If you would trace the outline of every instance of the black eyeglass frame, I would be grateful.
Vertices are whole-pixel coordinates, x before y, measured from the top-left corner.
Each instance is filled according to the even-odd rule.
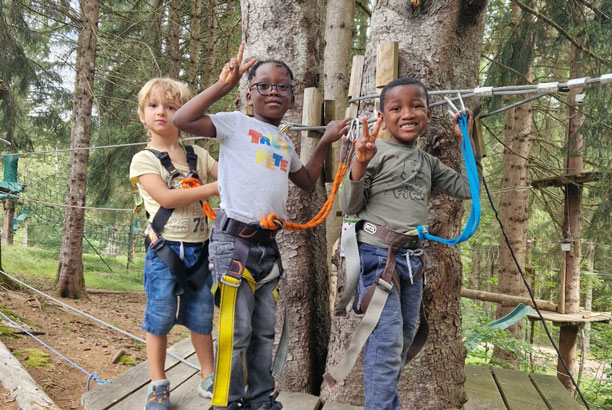
[[[285,83],[272,84],[266,81],[259,82],[252,84],[249,88],[251,91],[255,86],[258,93],[262,96],[267,96],[271,95],[273,89],[276,89],[277,94],[284,97],[293,95],[294,85]],[[260,90],[260,86],[265,84],[271,87],[268,93],[264,93]],[[289,86],[289,92],[285,94],[285,93],[280,91],[278,87],[279,85],[284,86]]]

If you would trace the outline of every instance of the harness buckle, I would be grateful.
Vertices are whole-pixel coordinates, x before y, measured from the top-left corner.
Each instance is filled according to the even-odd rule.
[[[381,278],[383,277],[379,277],[375,280],[375,284],[382,290],[390,294],[391,293],[393,292],[393,284],[386,281]]]
[[[160,235],[158,235],[156,240],[150,244],[150,248],[153,252],[157,252],[160,249],[165,245],[165,239]]]
[[[237,288],[240,286],[242,280],[241,278],[237,278],[231,275],[230,276],[228,272],[221,277],[220,281],[221,283],[230,287]]]

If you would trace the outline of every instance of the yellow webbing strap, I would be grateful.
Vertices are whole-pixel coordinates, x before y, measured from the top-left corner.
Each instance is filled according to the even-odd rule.
[[[240,280],[225,274],[222,281],[215,287],[221,291],[218,340],[218,348],[213,391],[212,406],[226,407],[228,403],[229,388],[231,375],[231,370],[233,351],[233,345],[235,310],[236,302]],[[245,267],[241,276],[248,281],[249,286],[254,293],[255,289],[255,279]]]

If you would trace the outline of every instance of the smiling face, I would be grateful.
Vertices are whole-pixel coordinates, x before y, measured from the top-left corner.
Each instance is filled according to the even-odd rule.
[[[387,90],[384,97],[384,111],[378,115],[384,119],[382,127],[387,129],[391,135],[391,141],[399,144],[410,145],[416,144],[418,137],[425,129],[431,118],[431,111],[427,104],[427,96],[423,87],[419,84],[405,84],[396,86]]]
[[[294,104],[294,96],[292,93],[288,95],[280,95],[276,87],[272,87],[269,91],[269,95],[264,96],[257,90],[256,83],[281,84],[291,85],[292,83],[290,75],[286,68],[279,64],[273,62],[260,65],[257,69],[254,76],[249,82],[249,91],[247,92],[246,99],[247,104],[253,107],[254,117],[259,120],[270,124],[278,126],[286,112]]]
[[[179,137],[179,130],[172,124],[172,118],[174,114],[179,107],[174,101],[169,101],[159,87],[154,87],[151,91],[141,113],[139,113],[140,120],[150,132],[152,137]]]

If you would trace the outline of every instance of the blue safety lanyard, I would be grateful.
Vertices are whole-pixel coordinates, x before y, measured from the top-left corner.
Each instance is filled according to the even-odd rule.
[[[462,134],[462,148],[469,184],[472,201],[471,209],[468,220],[464,229],[460,236],[454,239],[446,239],[431,235],[427,231],[426,227],[422,225],[416,227],[419,239],[423,240],[427,239],[443,243],[449,245],[455,245],[469,239],[476,231],[479,224],[481,213],[481,206],[479,197],[480,187],[479,179],[476,166],[475,157],[473,152],[467,125],[468,115],[463,113],[459,117],[458,121]]]

